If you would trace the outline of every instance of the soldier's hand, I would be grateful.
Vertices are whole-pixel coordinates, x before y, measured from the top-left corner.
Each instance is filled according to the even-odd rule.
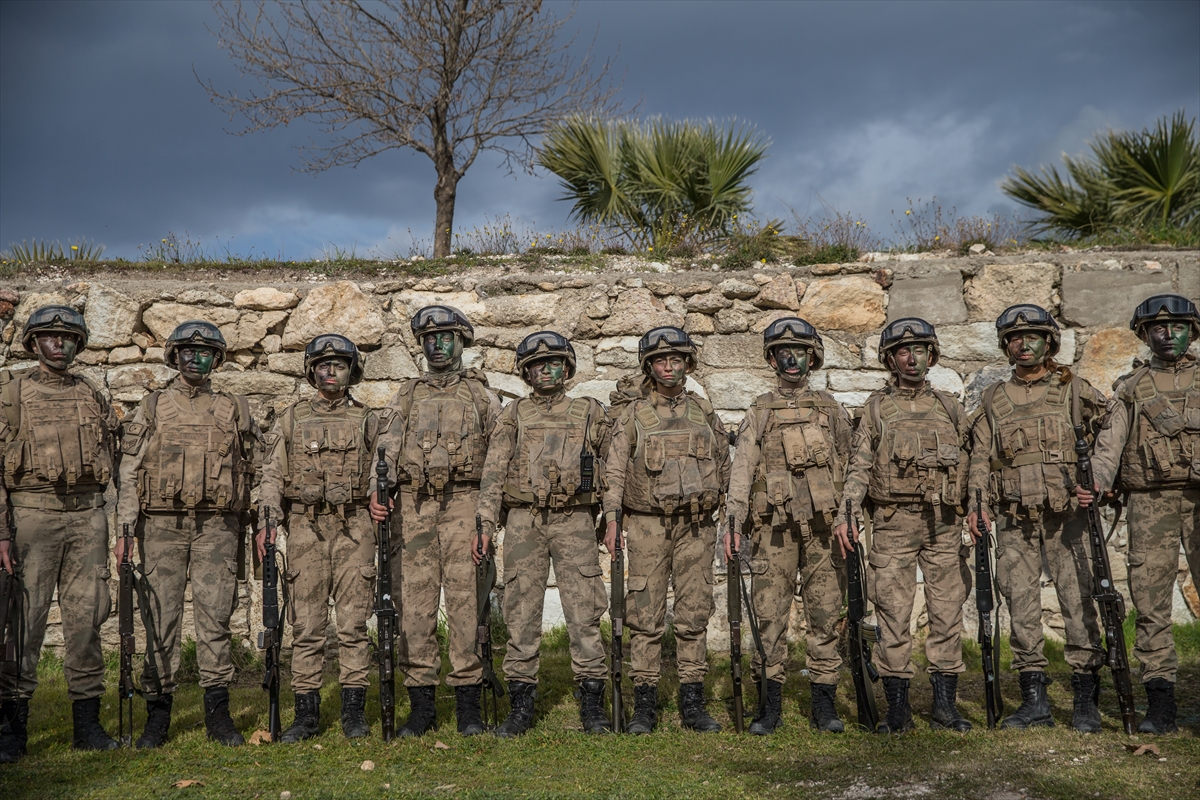
[[[731,528],[725,531],[723,538],[723,542],[725,557],[727,561],[732,560],[734,550],[741,551],[741,534],[735,531]]]
[[[0,540],[0,566],[11,575],[15,574],[10,555],[11,539]]]
[[[835,526],[834,533],[838,543],[841,556],[845,559],[853,549],[853,544],[858,541],[858,532],[856,528],[844,522]]]
[[[273,544],[275,543],[277,534],[277,527],[273,525],[268,528],[264,528],[255,535],[255,542],[258,555],[260,562],[265,556],[265,548],[268,541]]]
[[[493,523],[484,519],[481,524],[482,536],[472,540],[471,549],[471,554],[474,565],[479,565],[482,561],[485,553],[489,553],[495,527]],[[480,548],[480,537],[482,540],[482,545]]]
[[[126,538],[123,536],[118,536],[113,551],[115,558],[115,563],[120,566],[124,559]],[[0,558],[0,562],[2,562],[4,558]]]
[[[616,519],[607,523],[606,532],[604,539],[604,543],[605,547],[609,553],[612,561],[616,561],[616,545],[618,532]],[[625,543],[622,538],[622,545]]]
[[[1076,497],[1081,507],[1089,507],[1100,493],[1098,484],[1095,485],[1093,490],[1089,490],[1081,485],[1077,484],[1074,489]]]
[[[377,494],[373,493],[369,502],[369,513],[374,522],[379,523],[386,521],[389,511],[394,508],[394,499],[388,497],[388,503],[386,508],[377,501]]]
[[[973,542],[978,542],[981,537],[979,530],[979,514],[975,511],[970,511],[967,518],[969,532],[972,538]],[[991,526],[991,522],[986,507],[982,509],[982,515],[983,525],[985,529],[990,530]]]

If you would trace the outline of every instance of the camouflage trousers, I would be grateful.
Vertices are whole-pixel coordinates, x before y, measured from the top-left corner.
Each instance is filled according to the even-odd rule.
[[[665,627],[667,592],[669,584],[674,588],[673,624],[677,647],[677,667],[680,683],[702,682],[706,674],[707,626],[714,609],[713,589],[716,524],[706,518],[699,524],[693,524],[686,515],[667,516],[628,512],[624,517],[627,545],[628,571],[625,626],[630,630],[631,679],[635,685],[657,685],[661,672],[661,648]]]
[[[183,513],[144,512],[137,525],[142,561],[142,575],[139,588],[139,602],[147,638],[142,678],[143,693],[153,696],[175,692],[181,656],[185,592],[190,578],[198,668],[202,688],[225,687],[233,681],[235,671],[231,656],[231,617],[237,605],[237,565],[238,537],[242,535],[238,513],[198,512],[193,518]]]
[[[1142,665],[1141,680],[1147,682],[1158,677],[1175,682],[1178,665],[1172,627],[1173,596],[1177,578],[1180,541],[1194,582],[1200,588],[1200,487],[1130,492],[1128,515],[1129,547],[1127,558],[1130,591],[1137,615],[1134,655]]]
[[[1075,672],[1093,671],[1101,667],[1100,638],[1097,610],[1091,599],[1091,568],[1085,540],[1085,523],[1077,511],[1070,509],[1060,513],[1044,511],[1038,521],[1004,515],[997,522],[997,582],[1011,615],[1012,669],[1019,671],[1044,671],[1049,664],[1044,654],[1043,611],[1041,600],[1041,582],[1043,559],[1056,591],[1065,628],[1065,659]]]
[[[375,586],[377,541],[373,524],[365,506],[346,507],[344,519],[335,513],[308,516],[298,507],[288,515],[286,582],[288,593],[288,618],[293,630],[292,687],[296,693],[319,691],[321,686],[329,620],[329,601],[332,596],[336,618],[340,680],[342,687],[367,687],[370,661],[367,619],[372,613]]]
[[[399,531],[399,540],[393,542],[392,564],[393,588],[399,587],[400,629],[398,664],[405,675],[405,686],[436,686],[439,682],[440,658],[437,627],[440,598],[444,592],[446,606],[448,647],[451,671],[446,678],[447,686],[478,685],[483,679],[482,664],[475,651],[476,615],[475,570],[470,551],[475,537],[475,517],[479,499],[478,488],[445,494],[443,499],[401,491],[397,511],[392,514],[393,534]]]
[[[877,505],[873,514],[873,531],[867,576],[870,599],[874,604],[881,630],[877,663],[881,676],[912,679],[916,674],[911,661],[912,644],[911,625],[919,566],[924,578],[924,591],[929,621],[925,650],[930,673],[960,673],[965,671],[961,642],[963,609],[971,584],[971,575],[966,561],[968,548],[962,544],[961,519],[952,508]]]
[[[834,545],[832,532],[822,519],[815,519],[802,530],[798,524],[759,525],[754,529],[751,564],[753,578],[752,595],[767,663],[767,680],[783,682],[788,651],[786,638],[797,582],[798,573],[807,625],[806,660],[811,682],[837,685],[842,661],[837,651],[837,626],[845,592],[844,562]],[[751,664],[758,675],[759,658],[756,651]],[[727,591],[736,591],[738,587],[729,587]]]
[[[510,635],[503,666],[506,680],[536,683],[539,666],[539,649],[542,636],[543,608],[551,560],[554,566],[557,586],[568,633],[573,673],[577,682],[590,679],[604,679],[606,675],[605,654],[599,627],[601,618],[607,607],[607,595],[602,576],[593,511],[589,508],[575,508],[571,512],[547,510],[536,511],[523,507],[509,510],[503,545],[504,579],[504,617]]]
[[[65,646],[64,672],[71,701],[94,698],[103,695],[105,667],[101,645],[100,628],[110,615],[107,518],[104,508],[75,511],[55,511],[17,507],[12,508],[15,535],[11,547],[15,569],[23,584],[24,618],[24,649],[20,656],[20,677],[16,687],[19,698],[31,698],[37,686],[37,669],[44,641],[50,607],[57,587]],[[4,669],[0,674],[0,696],[10,696],[15,675]]]

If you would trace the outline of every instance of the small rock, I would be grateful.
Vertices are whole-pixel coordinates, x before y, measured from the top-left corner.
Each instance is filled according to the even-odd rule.
[[[712,284],[706,281],[699,281],[682,284],[677,287],[675,293],[682,297],[690,297],[694,295],[710,292],[713,289]]]
[[[715,332],[721,334],[741,333],[749,329],[750,319],[745,312],[735,308],[719,310],[715,316]]]
[[[264,352],[268,354],[279,353],[282,348],[282,337],[277,334],[270,334],[263,337],[261,342],[261,346]]]
[[[551,292],[556,291],[558,287],[557,284],[550,282],[542,282],[538,284],[538,288],[546,292]]]
[[[826,278],[815,281],[808,287],[798,314],[820,330],[838,330],[850,332],[864,332],[882,327],[885,321],[884,307],[885,297],[882,287],[873,280],[864,276],[848,276],[836,278]]]
[[[299,304],[300,298],[295,292],[286,292],[270,287],[260,287],[262,288],[242,290],[235,295],[233,302],[236,307],[259,311],[287,310]]]
[[[712,317],[702,313],[688,313],[685,318],[683,326],[684,330],[690,334],[695,335],[707,335],[715,332],[714,322]]]
[[[873,278],[882,288],[887,289],[891,287],[894,279],[894,271],[889,268],[880,268],[873,273]]]
[[[713,314],[732,305],[732,301],[726,297],[722,292],[709,291],[704,293],[695,293],[688,297],[686,304],[687,311],[705,314]]]
[[[800,304],[799,302],[796,283],[788,273],[782,273],[763,286],[760,292],[753,302],[758,308],[797,310]]]
[[[293,794],[289,791],[284,790],[280,792],[280,800],[291,800]]]
[[[820,276],[824,276],[837,274],[841,272],[843,268],[841,264],[818,264],[813,266],[809,269],[813,275]]]
[[[161,347],[150,347],[146,349],[143,361],[151,363],[163,363],[165,355],[165,348]]]
[[[982,255],[987,249],[986,245],[981,243],[977,243],[969,246],[969,253],[972,255]]]
[[[20,302],[20,294],[17,290],[5,288],[7,289],[0,289],[0,301],[8,302],[14,306]]]
[[[123,347],[117,347],[108,352],[108,363],[113,364],[125,364],[138,362],[142,360],[143,354],[141,349],[135,345]]]
[[[143,332],[137,332],[131,335],[132,343],[144,349],[154,346],[155,339],[147,333]]]
[[[675,293],[675,285],[669,282],[658,280],[647,281],[646,288],[650,289],[656,296],[664,297]]]
[[[760,273],[756,273],[753,277],[754,281],[761,286],[770,283],[772,279],[772,277],[768,275]]]
[[[75,359],[76,363],[92,366],[105,363],[108,357],[108,353],[103,350],[87,349],[78,353]]]
[[[1145,269],[1150,270],[1161,270],[1162,268],[1160,262],[1156,261],[1145,261],[1143,265]]]
[[[369,760],[364,760],[360,766],[361,770],[366,771],[371,771],[375,769],[375,765],[373,761]]]
[[[233,305],[233,302],[227,297],[216,292],[206,290],[193,289],[186,290],[177,295],[177,302],[190,305],[208,305],[222,307],[227,307]]]
[[[719,284],[717,288],[725,297],[732,299],[748,300],[758,295],[759,287],[734,278],[729,278]]]

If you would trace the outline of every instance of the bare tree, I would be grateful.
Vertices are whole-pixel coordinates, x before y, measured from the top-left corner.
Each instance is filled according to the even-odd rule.
[[[434,255],[449,256],[457,184],[485,148],[504,153],[506,166],[533,169],[533,138],[556,121],[578,114],[605,115],[617,112],[616,89],[607,81],[611,60],[597,65],[590,50],[578,62],[568,54],[573,42],[559,39],[560,31],[573,12],[559,19],[541,14],[541,0],[387,0],[369,3],[350,0],[306,2],[213,3],[221,25],[217,36],[243,73],[258,79],[263,89],[244,96],[215,89],[211,82],[201,81],[217,105],[248,122],[239,134],[264,130],[305,117],[317,121],[328,136],[328,144],[301,148],[304,171],[319,172],[336,166],[355,165],[384,151],[408,147],[431,158],[436,170]]]

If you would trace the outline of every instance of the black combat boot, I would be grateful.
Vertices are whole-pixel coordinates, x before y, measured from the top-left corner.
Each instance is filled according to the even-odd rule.
[[[958,675],[949,673],[932,673],[929,678],[933,688],[933,705],[931,719],[931,728],[935,730],[947,729],[962,733],[971,730],[972,724],[961,716],[956,706],[956,700]]]
[[[73,738],[73,750],[97,751],[117,749],[120,745],[116,740],[109,736],[101,725],[99,719],[100,697],[83,700],[77,700],[72,703],[74,733]]]
[[[471,736],[483,734],[485,729],[481,716],[480,700],[482,684],[455,686],[457,728],[458,732],[464,736]]]
[[[1175,684],[1162,678],[1155,678],[1143,684],[1147,694],[1148,704],[1146,716],[1137,728],[1139,733],[1164,734],[1177,731],[1176,717]]]
[[[1023,701],[1020,707],[1011,715],[1002,721],[1000,728],[1012,728],[1022,730],[1030,727],[1045,726],[1050,727],[1054,726],[1046,687],[1053,681],[1042,671],[1028,671],[1019,673],[1019,680]]]
[[[320,691],[297,692],[294,697],[295,716],[292,725],[284,731],[280,738],[281,743],[295,743],[315,737],[319,733]]]
[[[915,728],[909,701],[909,679],[892,676],[887,676],[882,679],[885,697],[888,706],[886,716],[878,725],[874,732],[884,734],[897,734],[911,731]]]
[[[818,731],[838,733],[844,732],[844,725],[838,716],[835,705],[836,691],[836,684],[822,684],[812,683],[811,688],[812,692],[810,726]]]
[[[370,726],[365,716],[366,687],[343,687],[341,691],[342,706],[341,715],[341,725],[344,736],[349,739],[368,737],[370,730]]]
[[[29,705],[26,699],[7,700],[0,704],[0,721],[2,725],[0,729],[0,763],[16,763],[20,757],[26,754],[26,744],[27,736],[26,727]]]
[[[703,733],[719,733],[722,727],[706,712],[703,682],[680,684],[679,707],[683,726],[692,730]]]
[[[147,716],[143,732],[136,742],[136,748],[141,749],[155,749],[163,746],[167,739],[169,730],[173,701],[173,694],[166,694],[157,696],[146,695]]]
[[[516,681],[509,681],[508,686],[511,702],[511,709],[509,714],[503,722],[495,729],[495,736],[502,738],[514,738],[524,733],[532,727],[534,719],[534,706],[537,695],[536,684]]]
[[[783,683],[769,680],[766,683],[765,702],[761,703],[763,710],[761,715],[756,714],[748,729],[749,734],[762,736],[773,734],[781,722],[782,706],[782,695]],[[763,691],[761,683],[756,681],[759,693]]]
[[[612,723],[604,712],[605,681],[597,679],[589,679],[581,682],[578,691],[578,697],[580,704],[580,718],[585,733],[595,734],[612,732]]]
[[[1072,726],[1077,730],[1084,733],[1097,733],[1101,731],[1101,718],[1098,706],[1100,687],[1098,672],[1077,672],[1072,674],[1072,684],[1074,691]]]
[[[208,738],[219,743],[229,746],[239,746],[245,744],[244,738],[238,731],[230,715],[229,706],[229,691],[227,687],[210,687],[205,690],[204,701],[205,725]]]
[[[658,701],[657,685],[634,685],[634,696],[635,702],[633,714],[626,728],[626,732],[633,734],[649,734],[655,729],[657,722],[656,708]]]
[[[403,726],[397,731],[397,735],[402,738],[410,738],[423,736],[428,730],[437,730],[435,700],[436,686],[408,687],[408,692],[410,704],[410,713]]]

